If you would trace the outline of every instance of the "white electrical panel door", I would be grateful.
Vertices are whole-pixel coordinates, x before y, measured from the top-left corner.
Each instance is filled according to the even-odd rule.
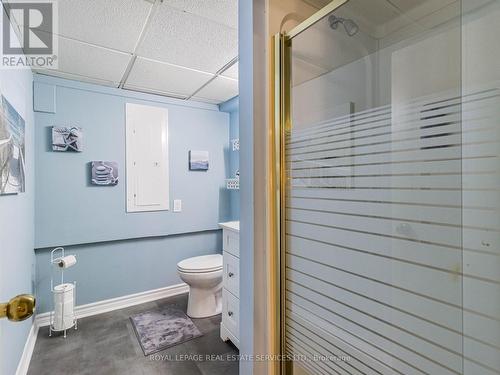
[[[168,131],[168,110],[164,108],[127,103],[126,108],[127,183],[127,212],[169,210]]]

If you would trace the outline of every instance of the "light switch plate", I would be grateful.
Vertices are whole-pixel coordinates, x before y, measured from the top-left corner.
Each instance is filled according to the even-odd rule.
[[[182,201],[180,200],[174,200],[174,203],[173,212],[181,212],[182,210]]]

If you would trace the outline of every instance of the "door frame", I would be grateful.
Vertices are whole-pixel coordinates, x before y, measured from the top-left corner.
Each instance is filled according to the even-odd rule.
[[[291,109],[291,47],[293,38],[300,34],[349,1],[350,0],[333,0],[288,32],[274,35],[271,42],[270,95],[270,119],[271,123],[269,144],[270,154],[269,168],[270,172],[269,182],[271,201],[269,205],[270,213],[270,243],[271,247],[268,259],[271,271],[270,280],[270,295],[268,307],[268,315],[271,319],[270,341],[272,351],[278,360],[273,360],[272,375],[286,375],[294,373],[293,362],[286,358],[285,315],[285,270],[286,266],[285,229],[285,194],[288,177],[286,173],[285,148],[286,137],[292,126]]]

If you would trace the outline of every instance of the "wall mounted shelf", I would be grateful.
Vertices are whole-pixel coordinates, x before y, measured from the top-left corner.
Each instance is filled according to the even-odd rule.
[[[230,179],[226,179],[226,188],[230,190],[239,190],[239,178],[234,178]]]

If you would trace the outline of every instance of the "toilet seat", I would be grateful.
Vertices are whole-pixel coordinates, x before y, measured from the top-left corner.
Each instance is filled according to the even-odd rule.
[[[178,271],[186,273],[204,273],[218,271],[222,270],[223,266],[223,259],[222,255],[218,254],[209,255],[194,257],[183,260],[177,264]]]

